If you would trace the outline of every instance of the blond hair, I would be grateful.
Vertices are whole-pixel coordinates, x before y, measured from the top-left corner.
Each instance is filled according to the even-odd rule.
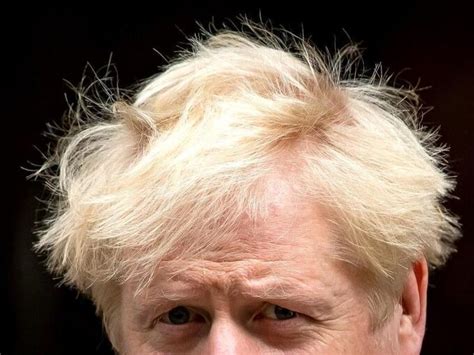
[[[417,258],[424,256],[431,267],[442,265],[453,250],[453,242],[459,235],[458,220],[442,206],[454,186],[454,178],[447,173],[445,147],[436,144],[437,134],[421,126],[418,97],[413,88],[396,88],[388,84],[390,79],[377,70],[369,75],[360,69],[361,54],[356,45],[348,45],[332,55],[318,51],[306,40],[287,33],[280,38],[272,29],[246,21],[247,32],[224,29],[212,34],[202,30],[202,35],[191,39],[191,49],[183,52],[160,73],[146,81],[131,100],[112,94],[101,103],[101,112],[89,112],[87,103],[70,115],[71,121],[48,160],[35,174],[44,176],[53,197],[50,203],[51,213],[39,233],[38,250],[47,252],[50,268],[84,293],[91,293],[107,320],[111,312],[111,301],[106,294],[108,285],[119,285],[132,278],[145,288],[160,260],[167,255],[200,257],[208,248],[226,239],[244,213],[255,218],[265,213],[265,202],[258,186],[283,160],[296,166],[286,177],[305,199],[317,201],[332,212],[332,222],[337,231],[338,259],[360,270],[369,292],[369,301],[379,322],[387,317],[391,302],[399,296],[406,271]]]

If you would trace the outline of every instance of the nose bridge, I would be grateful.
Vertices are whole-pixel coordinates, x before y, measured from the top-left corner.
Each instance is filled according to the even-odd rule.
[[[232,355],[243,354],[253,354],[257,352],[257,350],[251,336],[237,323],[231,319],[223,319],[221,318],[214,321],[211,327],[207,343],[207,349],[206,353],[215,355],[220,354]]]

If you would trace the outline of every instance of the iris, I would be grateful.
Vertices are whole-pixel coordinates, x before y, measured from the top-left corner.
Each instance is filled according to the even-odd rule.
[[[275,305],[274,310],[275,315],[277,320],[283,320],[290,319],[296,316],[296,312],[290,310],[285,308],[281,307]]]
[[[180,306],[179,306],[172,309],[168,312],[168,317],[169,321],[171,324],[180,325],[189,322],[191,316],[189,311],[186,307]]]

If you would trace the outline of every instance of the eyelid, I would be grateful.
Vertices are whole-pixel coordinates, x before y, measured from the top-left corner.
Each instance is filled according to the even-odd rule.
[[[333,308],[326,303],[306,302],[300,300],[282,299],[271,299],[266,302],[271,303],[295,312],[299,315],[308,317],[312,319],[320,320],[325,319],[333,314]]]

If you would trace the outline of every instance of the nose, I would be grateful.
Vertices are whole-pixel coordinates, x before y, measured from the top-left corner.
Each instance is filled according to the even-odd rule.
[[[229,319],[222,319],[218,320],[215,320],[211,327],[207,340],[207,349],[206,354],[210,354],[214,355],[221,354],[231,355],[252,354],[258,354],[259,352],[258,345],[252,337],[246,330],[245,328]]]

